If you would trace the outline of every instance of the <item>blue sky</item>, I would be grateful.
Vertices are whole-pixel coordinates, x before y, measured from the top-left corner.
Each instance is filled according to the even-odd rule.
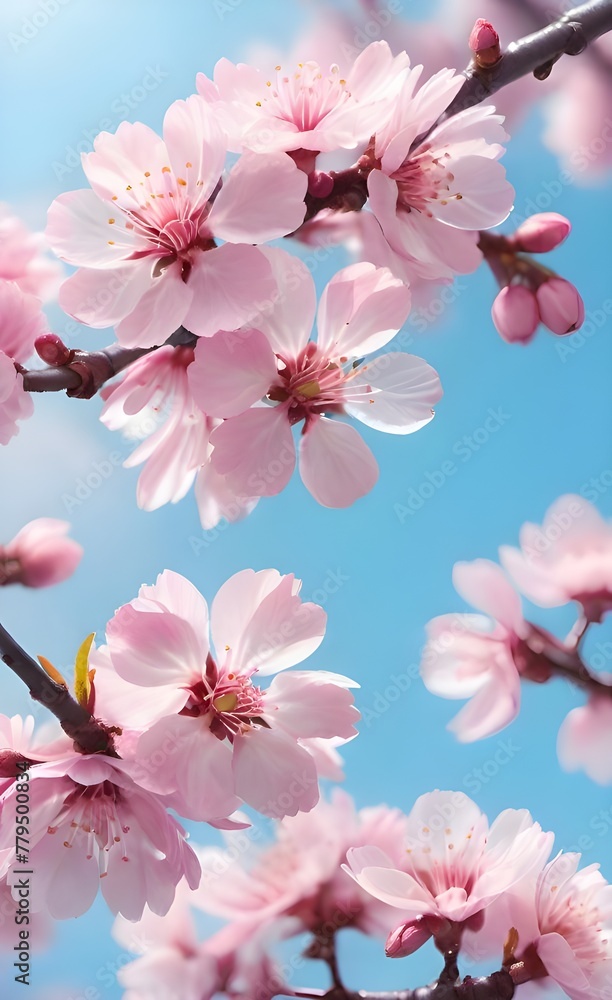
[[[380,481],[372,493],[346,512],[319,508],[296,478],[280,496],[264,502],[242,524],[202,533],[193,497],[153,513],[140,512],[135,505],[136,472],[118,467],[131,447],[98,423],[99,404],[48,395],[37,401],[37,413],[0,457],[2,539],[8,539],[25,521],[38,516],[68,517],[86,555],[75,578],[47,592],[8,590],[1,594],[2,621],[32,653],[45,653],[59,668],[67,668],[85,634],[102,630],[115,609],[166,566],[185,574],[210,598],[226,578],[243,567],[275,567],[303,578],[303,595],[324,602],[329,618],[327,638],[308,664],[348,674],[362,684],[357,703],[366,716],[358,739],[345,749],[347,787],[360,806],[382,801],[408,810],[418,794],[436,787],[463,789],[492,817],[504,807],[528,807],[545,828],[556,830],[558,847],[586,845],[585,862],[601,861],[604,873],[612,878],[612,828],[597,818],[612,805],[612,791],[560,770],[556,760],[556,733],[565,713],[582,698],[562,683],[525,689],[522,715],[504,734],[471,746],[458,746],[445,727],[457,706],[428,694],[415,674],[426,623],[434,615],[465,608],[452,589],[451,572],[455,560],[495,556],[498,544],[515,542],[523,520],[537,520],[560,493],[595,490],[599,510],[612,516],[609,379],[611,361],[609,266],[604,264],[612,199],[609,189],[559,184],[560,165],[540,143],[541,122],[537,108],[510,144],[505,160],[521,217],[531,203],[568,215],[574,223],[572,238],[551,257],[551,264],[580,287],[588,309],[585,333],[562,343],[543,331],[529,348],[509,347],[497,335],[489,318],[494,282],[486,271],[460,279],[438,322],[420,333],[413,320],[411,351],[426,358],[440,373],[446,393],[432,424],[406,439],[363,430],[380,463]],[[0,78],[4,99],[0,112],[5,154],[0,162],[0,195],[35,228],[43,228],[47,206],[59,192],[86,185],[77,158],[100,128],[114,130],[123,117],[159,128],[168,104],[193,92],[196,71],[210,72],[217,58],[244,59],[251,44],[290,45],[309,16],[307,5],[276,0],[146,0],[127,4],[112,0],[25,0],[0,12]],[[109,937],[111,917],[100,904],[84,918],[59,926],[54,949],[36,958],[32,996],[38,1000],[112,1000],[121,996],[114,971],[127,957]],[[341,947],[350,985],[380,989],[422,983],[437,971],[436,959],[428,950],[400,964],[385,960],[380,944],[347,934]],[[13,676],[4,676],[2,710],[10,714],[32,708]],[[561,634],[572,625],[571,608],[548,612],[529,607],[533,620]],[[110,341],[113,334],[82,329],[69,342],[88,348]],[[320,289],[344,260],[340,252],[318,265],[313,275]],[[609,624],[587,640],[587,657],[612,638]],[[101,468],[108,474],[88,495],[80,484]],[[53,328],[61,333],[69,320],[56,307],[49,310]],[[191,827],[196,841],[216,842],[213,830]],[[410,511],[409,500],[420,492],[428,497],[419,509]],[[497,416],[497,430],[481,431],[492,410]],[[315,966],[302,984],[323,985]],[[440,478],[451,461],[456,471]]]

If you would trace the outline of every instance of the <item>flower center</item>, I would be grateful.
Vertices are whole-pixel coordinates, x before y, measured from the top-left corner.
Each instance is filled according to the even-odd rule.
[[[260,689],[253,684],[250,676],[234,673],[223,668],[219,669],[209,654],[205,673],[202,679],[191,687],[189,701],[180,714],[193,717],[206,717],[212,733],[220,740],[227,739],[232,742],[237,734],[242,733],[256,725],[266,725],[261,716],[264,709],[264,697]]]
[[[324,76],[318,63],[311,61],[304,63],[300,63],[296,72],[287,76],[283,72],[281,66],[276,66],[276,80],[267,82],[267,91],[257,103],[257,107],[262,107],[271,116],[291,123],[301,132],[311,131],[331,112],[346,102],[350,97],[346,81],[340,78],[339,67],[335,64],[331,66],[329,74]]]
[[[66,828],[66,838],[63,843],[65,848],[72,848],[84,839],[87,859],[96,858],[100,865],[102,878],[106,873],[108,864],[107,854],[116,843],[122,852],[122,860],[129,861],[126,837],[130,827],[122,825],[117,806],[121,804],[122,791],[110,781],[106,780],[99,784],[88,786],[76,784],[74,789],[67,797],[60,812],[47,830],[48,834],[55,835],[62,826]]]
[[[444,206],[450,199],[461,200],[463,195],[452,190],[454,176],[447,166],[445,161],[451,157],[448,152],[434,158],[428,146],[424,146],[409,156],[391,176],[396,181],[398,188],[398,207],[408,212],[415,210],[431,215],[427,204],[437,200]]]
[[[310,342],[295,360],[280,358],[281,366],[278,375],[278,379],[269,390],[267,397],[272,402],[286,403],[288,407],[288,414],[291,425],[323,412],[334,412],[338,413],[343,412],[344,387],[347,380],[357,371],[354,367],[347,372],[341,365],[324,356],[314,342]],[[347,358],[340,358],[340,362],[347,362]]]
[[[125,227],[147,244],[132,253],[129,259],[138,259],[151,255],[158,257],[153,274],[158,277],[164,268],[179,260],[183,270],[183,280],[187,279],[192,264],[191,251],[212,249],[216,245],[205,225],[211,202],[202,202],[199,192],[203,184],[201,179],[194,180],[191,175],[193,165],[188,161],[185,165],[185,174],[188,179],[176,176],[170,166],[165,166],[153,176],[151,171],[145,171],[141,178],[127,185],[118,208],[126,218]],[[109,218],[108,222],[111,227],[116,223],[115,218]],[[110,238],[107,243],[114,246],[116,241]],[[113,201],[118,201],[118,197],[113,195]]]

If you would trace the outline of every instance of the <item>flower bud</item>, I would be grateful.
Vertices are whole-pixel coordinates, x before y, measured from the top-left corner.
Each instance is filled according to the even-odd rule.
[[[74,352],[65,346],[60,337],[53,333],[45,333],[35,339],[34,346],[36,351],[40,358],[47,364],[54,367],[65,365],[70,363]]]
[[[513,243],[516,249],[531,253],[541,253],[551,251],[565,240],[571,231],[571,224],[568,219],[557,213],[551,212],[536,214],[527,219],[517,230],[513,238]]]
[[[35,587],[49,586],[63,581],[73,574],[82,557],[83,549],[79,544],[66,536],[70,526],[67,522],[50,518],[39,518],[26,524],[9,544],[5,548],[5,557],[14,560],[20,565],[14,576],[14,581],[26,586]]]
[[[528,343],[533,337],[540,321],[538,302],[534,293],[524,285],[511,285],[503,288],[499,293],[493,303],[492,310],[492,319],[501,337],[509,343]]]
[[[324,198],[332,193],[334,186],[334,180],[329,173],[315,170],[308,175],[308,193],[317,198]]]
[[[572,332],[582,325],[585,317],[584,303],[576,287],[568,281],[557,276],[541,284],[536,293],[541,320],[552,332],[558,335],[564,335]]]
[[[474,55],[474,60],[479,67],[484,68],[494,65],[500,60],[501,56],[500,42],[498,33],[489,21],[479,18],[475,23],[469,38],[469,46]]]
[[[401,958],[412,954],[425,944],[432,935],[432,930],[428,928],[425,918],[416,918],[415,920],[401,925],[388,936],[385,947],[386,957]]]

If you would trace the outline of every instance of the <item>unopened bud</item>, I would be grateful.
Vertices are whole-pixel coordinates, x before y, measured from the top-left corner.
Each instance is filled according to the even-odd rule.
[[[562,278],[554,277],[540,285],[536,293],[538,306],[541,319],[545,326],[557,335],[564,335],[572,332],[579,328],[584,321],[585,315],[584,303],[578,291],[574,285]]]
[[[46,333],[36,338],[34,345],[36,351],[40,358],[47,364],[51,366],[56,367],[69,364],[72,359],[74,352],[65,346],[60,337],[53,333]]]
[[[308,193],[317,198],[324,198],[331,194],[334,186],[334,181],[330,174],[322,171],[313,171],[308,178]]]
[[[500,291],[493,303],[492,310],[493,321],[501,337],[509,343],[528,343],[533,337],[540,321],[538,302],[534,293],[524,285],[509,285]]]
[[[495,65],[501,58],[500,42],[498,33],[489,21],[479,18],[475,23],[469,38],[469,46],[474,55],[474,60],[479,67],[486,68]]]
[[[557,213],[550,212],[536,214],[527,219],[517,230],[512,241],[517,250],[533,253],[541,253],[551,251],[564,241],[571,231],[571,224],[568,219]]]
[[[433,928],[426,917],[419,917],[414,920],[400,925],[388,936],[385,946],[386,957],[401,958],[412,954],[425,944],[433,934]]]

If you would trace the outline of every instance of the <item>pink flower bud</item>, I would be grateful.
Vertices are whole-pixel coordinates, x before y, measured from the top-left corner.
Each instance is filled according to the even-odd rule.
[[[55,367],[67,364],[71,361],[74,353],[63,343],[60,337],[53,333],[46,333],[36,338],[34,345],[36,351],[41,359],[47,364]]]
[[[334,180],[330,174],[323,171],[313,171],[308,178],[308,193],[318,198],[324,198],[332,193],[334,186]]]
[[[558,335],[564,335],[572,332],[581,326],[585,317],[584,303],[576,287],[568,281],[559,277],[555,277],[543,283],[537,290],[536,294],[541,320],[552,332]]]
[[[520,226],[514,235],[513,242],[516,249],[532,253],[538,253],[547,252],[555,248],[564,241],[571,231],[571,224],[568,219],[557,213],[550,212],[533,215]]]
[[[489,21],[479,18],[475,23],[469,38],[469,46],[474,55],[477,65],[484,68],[491,66],[498,62],[501,57],[500,41],[498,33]]]
[[[492,308],[492,315],[493,321],[501,337],[509,343],[528,343],[533,337],[540,321],[538,302],[534,293],[524,285],[510,285],[501,290],[494,301]]]
[[[429,927],[426,918],[416,918],[415,920],[401,925],[388,936],[385,947],[386,957],[397,958],[402,958],[412,954],[425,944],[432,935],[432,931]]]
[[[39,518],[25,525],[5,548],[4,553],[5,558],[17,561],[19,568],[13,576],[12,582],[18,582],[26,586],[35,587],[49,586],[61,582],[72,575],[80,561],[83,553],[82,547],[72,539],[65,537],[70,527],[69,522],[48,518]]]

